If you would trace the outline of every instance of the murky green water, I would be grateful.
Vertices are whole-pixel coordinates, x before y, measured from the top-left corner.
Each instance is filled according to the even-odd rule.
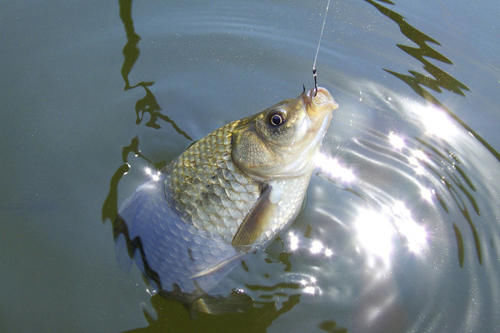
[[[239,289],[253,298],[253,305],[242,313],[193,314],[177,301],[154,295],[136,267],[124,272],[116,257],[112,226],[119,204],[148,178],[143,168],[159,168],[183,151],[192,141],[227,122],[255,112],[300,92],[303,83],[311,87],[311,67],[325,1],[127,2],[68,2],[4,1],[0,6],[1,49],[0,82],[3,120],[0,125],[2,158],[0,177],[0,261],[1,273],[0,332],[164,332],[202,331],[339,332],[492,332],[500,330],[500,170],[499,166],[500,44],[500,4],[496,1],[332,1],[318,62],[320,84],[331,90],[341,107],[336,111],[324,145],[318,175],[313,178],[304,210],[294,225],[264,252],[255,253],[221,283],[221,292]]]

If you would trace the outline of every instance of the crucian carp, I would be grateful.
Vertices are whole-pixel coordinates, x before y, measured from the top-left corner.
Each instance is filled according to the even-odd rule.
[[[228,123],[194,143],[162,170],[160,179],[142,184],[123,204],[119,214],[126,225],[130,239],[135,239],[140,250],[134,258],[143,271],[158,284],[159,289],[168,291],[179,290],[183,293],[206,292],[211,288],[238,263],[240,258],[250,251],[264,247],[294,220],[301,208],[314,167],[314,156],[318,151],[331,121],[332,113],[338,106],[327,89],[319,87],[301,93],[298,97],[282,101],[252,116]]]

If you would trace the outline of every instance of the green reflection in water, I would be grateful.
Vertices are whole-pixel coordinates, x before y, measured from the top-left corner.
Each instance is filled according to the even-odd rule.
[[[132,141],[130,145],[123,148],[122,151],[123,158],[123,163],[114,173],[111,179],[110,184],[110,188],[107,196],[103,204],[102,211],[102,220],[105,221],[108,219],[113,222],[117,216],[118,209],[117,206],[117,200],[118,192],[117,194],[118,185],[123,176],[131,169],[128,163],[128,153],[132,151],[138,153],[138,140],[136,136]]]
[[[136,124],[140,124],[144,118],[144,114],[148,113],[150,117],[145,126],[157,129],[161,127],[157,120],[162,120],[170,124],[177,132],[192,142],[192,138],[184,131],[171,119],[166,115],[161,113],[161,108],[150,88],[154,83],[153,81],[141,82],[131,86],[128,77],[136,62],[140,54],[138,44],[141,38],[135,31],[132,15],[132,0],[119,0],[119,15],[124,27],[127,38],[127,41],[122,51],[124,58],[121,70],[121,74],[125,83],[124,90],[134,89],[141,86],[145,92],[145,96],[137,101],[135,105],[136,119]],[[117,193],[118,185],[123,176],[130,170],[130,166],[128,162],[128,154],[133,153],[151,164],[159,171],[167,162],[163,161],[155,163],[140,153],[138,137],[134,137],[129,145],[122,148],[122,160],[123,164],[115,171],[110,182],[110,189],[103,205],[102,212],[102,217],[103,221],[108,219],[114,223],[117,216]]]
[[[337,325],[335,321],[328,320],[330,321],[324,321],[318,325],[319,328],[324,331],[331,333],[347,333],[347,329],[339,327],[337,327]]]
[[[300,295],[292,295],[288,300],[284,302],[281,308],[277,309],[273,303],[264,303],[259,307],[253,307],[241,313],[227,313],[216,315],[204,313],[192,313],[185,307],[179,303],[155,294],[151,299],[152,304],[157,314],[157,319],[154,319],[152,315],[145,311],[144,314],[148,322],[148,326],[144,328],[139,328],[127,331],[125,331],[130,333],[161,332],[228,332],[232,331],[239,332],[266,332],[268,328],[276,318],[289,311],[300,302]]]
[[[463,238],[459,229],[456,225],[457,224],[453,224],[453,227],[457,241],[458,249],[458,258],[460,267],[463,267],[464,259],[464,249]]]
[[[430,47],[427,42],[440,45],[439,42],[423,33],[408,23],[403,16],[373,0],[364,0],[376,8],[381,13],[396,23],[404,35],[419,46],[418,48],[401,44],[397,44],[398,49],[399,48],[422,63],[426,72],[433,77],[414,71],[408,71],[411,75],[400,73],[384,68],[385,71],[393,75],[401,80],[411,87],[414,91],[428,101],[440,107],[451,117],[473,136],[500,161],[500,155],[489,143],[444,105],[425,88],[428,88],[440,94],[442,88],[443,88],[465,97],[464,91],[469,91],[468,87],[438,67],[429,62],[426,58],[431,58],[447,64],[453,64],[449,59]],[[379,2],[395,5],[394,2],[387,0],[379,0]]]
[[[119,0],[120,12],[120,17],[124,26],[127,38],[127,42],[122,51],[124,57],[124,61],[121,70],[121,74],[125,83],[125,90],[133,89],[141,86],[145,91],[146,95],[137,101],[135,107],[135,111],[137,116],[136,121],[136,125],[142,122],[145,113],[149,113],[150,119],[145,125],[157,129],[161,127],[157,120],[162,120],[168,123],[173,127],[175,131],[189,140],[193,139],[184,131],[170,118],[161,112],[161,108],[150,88],[154,83],[154,81],[143,81],[131,86],[128,77],[140,54],[140,50],[138,44],[140,40],[140,36],[135,31],[132,16],[132,0]]]
[[[423,33],[405,21],[403,16],[387,8],[372,0],[365,0],[390,19],[399,25],[401,33],[418,45],[418,48],[400,44],[395,44],[402,50],[422,63],[425,69],[432,77],[413,71],[409,71],[410,75],[401,74],[384,68],[384,70],[404,81],[421,96],[434,102],[434,98],[424,87],[429,88],[437,92],[441,92],[440,87],[460,95],[465,96],[463,90],[470,90],[467,86],[427,60],[426,58],[431,58],[447,64],[453,64],[449,59],[430,47],[427,42],[440,45],[438,41]],[[395,5],[390,1],[382,1],[385,3]]]
[[[129,145],[122,148],[122,165],[120,165],[114,173],[110,181],[110,188],[107,196],[103,204],[102,211],[102,220],[105,221],[108,219],[114,223],[118,214],[118,206],[117,202],[118,192],[118,186],[123,176],[127,174],[130,169],[130,165],[128,161],[130,153],[132,153],[136,156],[146,161],[155,168],[155,171],[162,169],[168,162],[164,161],[154,162],[140,152],[139,145],[139,139],[135,136]]]
[[[129,81],[128,76],[140,54],[140,50],[137,46],[140,40],[140,36],[136,34],[132,18],[132,0],[119,0],[120,16],[124,26],[127,38],[127,42],[125,46],[122,51],[125,58],[122,66],[121,73],[123,78],[125,82],[125,90],[131,89]]]
[[[396,46],[412,57],[421,62],[427,74],[423,74],[416,71],[409,70],[410,75],[397,72],[384,68],[385,71],[393,75],[407,84],[418,94],[426,100],[436,105],[456,121],[471,134],[500,161],[500,154],[488,143],[434,96],[427,89],[440,93],[442,88],[465,97],[464,91],[469,91],[468,87],[426,59],[429,58],[451,65],[452,61],[432,48],[428,43],[432,43],[436,45],[441,45],[438,41],[423,33],[408,23],[402,15],[380,4],[396,5],[390,0],[364,0],[373,6],[380,12],[398,25],[402,34],[415,43],[418,47],[396,44]],[[435,147],[421,139],[417,138],[418,141],[432,151],[433,155],[440,159],[435,161],[436,165],[444,164],[445,166],[439,170],[429,165],[426,167],[442,181],[465,219],[473,236],[476,253],[479,263],[482,264],[482,256],[481,243],[477,229],[468,210],[466,202],[470,204],[478,217],[480,213],[479,207],[472,193],[476,190],[470,179],[460,166],[460,162],[457,156],[448,150],[445,155]],[[459,265],[463,268],[464,258],[464,247],[463,238],[458,225],[453,225],[456,238]],[[449,213],[449,208],[439,195],[437,200],[445,211]],[[458,172],[458,177],[454,172]]]

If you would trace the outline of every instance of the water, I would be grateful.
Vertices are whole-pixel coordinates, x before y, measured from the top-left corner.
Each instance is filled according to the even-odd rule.
[[[253,305],[241,313],[227,312],[217,315],[193,314],[177,301],[154,295],[135,267],[124,273],[116,257],[111,221],[119,204],[148,177],[143,168],[158,168],[182,152],[191,142],[230,120],[238,119],[300,92],[303,83],[312,87],[311,67],[325,2],[130,2],[51,2],[6,1],[0,13],[1,41],[2,138],[0,260],[1,274],[0,332],[65,331],[80,332],[164,331],[220,331],[437,332],[491,332],[500,330],[500,208],[498,111],[500,79],[498,3],[494,0],[477,3],[457,0],[436,3],[368,1],[332,2],[318,60],[319,84],[331,90],[339,104],[324,144],[320,171],[312,180],[305,208],[294,225],[264,252],[256,253],[228,276],[218,289],[221,294],[233,288],[252,297]]]

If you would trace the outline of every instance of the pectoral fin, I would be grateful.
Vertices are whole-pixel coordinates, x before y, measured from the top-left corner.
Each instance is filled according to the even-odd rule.
[[[272,187],[269,185],[265,185],[258,200],[255,205],[242,222],[233,238],[232,243],[233,247],[244,248],[253,245],[257,239],[261,236],[262,233],[266,231],[277,208],[275,204],[270,199]]]

